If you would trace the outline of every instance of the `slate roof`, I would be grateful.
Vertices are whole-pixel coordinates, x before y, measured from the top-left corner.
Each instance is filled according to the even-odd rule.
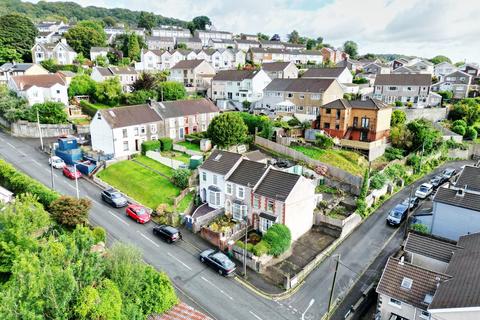
[[[224,175],[228,173],[236,163],[240,160],[242,156],[240,154],[224,151],[219,150],[215,149],[212,153],[205,161],[200,168],[207,170],[211,172],[220,174]]]
[[[49,88],[56,84],[65,85],[65,82],[61,75],[57,73],[53,74],[31,75],[25,75],[13,76],[12,79],[15,83],[18,89],[23,91],[28,89],[34,86],[45,88]]]
[[[168,42],[174,42],[174,38],[172,37],[154,36],[146,36],[145,39],[146,42],[151,41]]]
[[[200,114],[206,113],[219,112],[218,107],[209,100],[202,98],[203,99],[180,100],[173,101],[153,102],[152,103],[157,111],[163,119],[174,118],[184,116]]]
[[[177,37],[176,40],[177,43],[181,43],[196,42],[200,43],[202,42],[200,38],[196,37],[191,37],[187,38],[183,37]]]
[[[480,191],[480,167],[469,166],[465,166],[455,184],[456,187],[463,188],[465,185],[467,189],[475,191]]]
[[[335,67],[331,68],[313,68],[306,70],[302,77],[305,78],[336,78],[340,76],[343,71],[347,68],[345,67]],[[348,69],[347,70],[349,73]]]
[[[119,107],[99,110],[100,113],[110,126],[112,128],[119,128],[143,124],[160,121],[162,120],[159,114],[152,108],[145,104],[139,105],[123,107]]]
[[[289,62],[271,62],[269,63],[263,63],[261,67],[262,67],[263,70],[267,72],[282,71],[291,63]]]
[[[444,262],[449,263],[454,253],[459,247],[454,243],[449,242],[444,240],[441,240],[429,235],[421,235],[416,233],[410,232],[406,240],[404,248],[405,251],[421,255],[435,259]]]
[[[377,74],[374,85],[390,85],[409,86],[407,85],[416,86],[431,86],[431,75],[427,74]]]
[[[282,201],[285,201],[292,190],[301,176],[294,174],[273,169],[270,169],[256,189],[255,193],[274,199]]]
[[[254,40],[238,39],[233,40],[237,43],[244,44],[253,44],[260,45],[260,42],[258,40]]]
[[[462,248],[455,252],[447,268],[446,273],[453,278],[440,283],[431,305],[429,309],[459,308],[480,307],[480,232],[474,234],[466,235],[459,238],[457,245]]]
[[[453,189],[446,188],[440,187],[438,190],[433,199],[434,202],[438,202],[454,206],[472,210],[480,212],[480,194],[477,194],[469,192],[468,191],[463,193],[463,196],[457,195],[457,190]],[[455,214],[453,211],[451,214]]]
[[[0,66],[0,70],[3,71],[9,71],[13,72],[18,71],[26,71],[34,65],[33,63],[13,63],[7,62]]]
[[[244,154],[244,157],[252,161],[256,161],[258,162],[267,159],[267,156],[264,154],[259,150],[253,150],[255,151],[251,151]]]
[[[349,108],[358,109],[368,109],[378,110],[385,109],[393,107],[381,101],[376,99],[368,98],[364,100],[348,100],[341,98],[343,99],[338,99],[326,104],[322,106],[322,108],[339,109],[345,109]]]
[[[298,79],[273,79],[265,89],[265,91],[279,91],[302,92],[323,92],[327,90],[331,86],[335,79],[308,79],[300,78]]]
[[[203,62],[206,60],[200,59],[195,59],[193,60],[182,60],[180,61],[171,68],[172,69],[193,69],[197,67]]]
[[[214,81],[242,81],[246,79],[252,79],[258,72],[258,70],[220,70],[222,71],[218,71],[216,75],[211,79]]]
[[[106,51],[108,52],[112,50],[110,47],[91,47],[90,52],[102,52]]]
[[[228,177],[227,181],[233,182],[233,183],[253,188],[258,182],[262,176],[268,168],[268,166],[262,163],[243,159],[233,173]]]
[[[134,69],[136,68],[130,67],[96,67],[96,68],[101,75],[105,77],[119,75],[134,75],[138,74],[138,71]]]
[[[408,304],[422,309],[427,311],[428,305],[424,300],[427,294],[433,296],[437,288],[437,283],[447,280],[451,277],[444,274],[432,271],[406,262],[400,263],[400,259],[390,257],[387,262],[376,290],[378,293],[383,294]],[[410,289],[404,288],[401,285],[404,277],[414,280]]]

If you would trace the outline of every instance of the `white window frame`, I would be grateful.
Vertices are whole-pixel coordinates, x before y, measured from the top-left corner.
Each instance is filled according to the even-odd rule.
[[[243,204],[240,204],[233,202],[232,207],[232,216],[234,220],[240,221],[244,219],[246,217],[247,213],[247,206]]]
[[[225,193],[228,195],[232,195],[233,191],[233,184],[229,182],[226,183]]]
[[[269,212],[274,212],[275,208],[275,201],[272,199],[267,199],[266,207],[266,211]],[[272,204],[270,210],[270,203]]]
[[[402,302],[399,300],[392,298],[390,298],[388,304],[397,308],[401,309],[402,305]]]
[[[156,133],[157,131],[157,124],[150,124],[150,129],[151,133]]]
[[[209,195],[208,200],[209,200],[208,202],[216,206],[219,206],[220,204],[220,192],[218,191],[209,190]]]
[[[123,144],[123,151],[129,151],[129,143],[128,141],[124,141]]]
[[[202,172],[202,181],[207,181],[207,176],[206,172]]]
[[[245,187],[241,186],[237,186],[236,191],[237,198],[242,199],[246,198],[245,197]]]
[[[158,140],[158,136],[155,134],[156,135],[152,135],[150,139],[151,140]]]
[[[274,223],[274,222],[268,219],[264,218],[260,218],[260,231],[263,233],[267,232],[267,231]]]
[[[253,202],[253,207],[257,209],[260,208],[261,208],[261,197],[258,195],[254,195]]]

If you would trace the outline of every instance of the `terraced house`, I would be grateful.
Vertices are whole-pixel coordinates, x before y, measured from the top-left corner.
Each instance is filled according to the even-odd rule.
[[[414,105],[412,106],[423,107],[436,104],[430,92],[431,82],[431,74],[378,74],[375,79],[373,97],[386,103],[391,104],[397,101],[404,103],[411,103]]]

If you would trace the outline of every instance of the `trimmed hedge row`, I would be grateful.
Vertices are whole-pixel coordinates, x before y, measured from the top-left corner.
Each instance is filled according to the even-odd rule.
[[[97,108],[96,108],[89,102],[85,100],[81,100],[80,103],[81,109],[83,113],[88,115],[93,118],[95,115],[97,111]]]
[[[10,164],[5,161],[0,159],[0,185],[3,186],[11,191],[16,194],[29,193],[38,197],[38,201],[47,208],[48,208],[51,203],[52,202],[60,197],[58,193],[50,189],[36,180],[17,170]]]
[[[152,140],[148,141],[144,141],[141,146],[141,153],[142,155],[146,155],[146,152],[149,151],[159,151],[161,146],[161,144],[159,140]]]
[[[173,141],[172,139],[167,137],[162,137],[164,138],[160,138],[159,140],[161,144],[161,150],[164,151],[169,151],[173,149]]]

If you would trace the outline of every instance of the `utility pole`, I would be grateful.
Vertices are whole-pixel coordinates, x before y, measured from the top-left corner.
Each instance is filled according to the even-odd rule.
[[[55,190],[54,185],[54,181],[53,164],[52,153],[52,149],[50,149],[50,165],[51,181],[51,189],[54,190]]]
[[[78,200],[79,198],[79,193],[78,182],[77,171],[76,164],[74,164],[74,170],[75,178],[76,192],[76,196]]]
[[[337,257],[336,263],[335,270],[332,283],[329,299],[327,313],[329,319],[330,315],[330,314],[333,297],[334,292],[337,273],[339,265],[340,258],[340,254],[338,254]]]
[[[407,214],[404,231],[404,238],[406,238],[407,237],[409,221],[410,219],[411,209],[410,211],[411,205],[412,197],[414,186],[413,182],[410,187],[409,197],[408,199]]]
[[[40,123],[39,117],[39,113],[38,108],[36,108],[37,122],[38,127],[39,131],[39,135],[41,146],[42,151],[44,148],[42,134]]]
[[[420,161],[420,166],[419,171],[421,172],[422,165],[424,152],[424,146],[425,142],[423,142],[422,145],[422,149]]]
[[[247,255],[247,250],[248,232],[248,216],[246,216],[244,217],[245,225],[245,234],[244,249],[243,266],[244,270],[243,274],[245,279],[247,278],[247,273],[246,275],[247,269],[246,259]]]

